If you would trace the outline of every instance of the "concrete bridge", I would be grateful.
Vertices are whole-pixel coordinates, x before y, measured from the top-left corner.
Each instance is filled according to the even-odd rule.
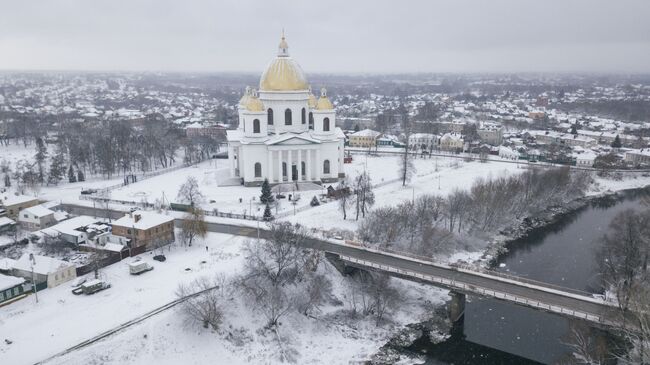
[[[489,297],[571,318],[583,320],[601,326],[610,327],[619,326],[621,319],[620,312],[616,304],[595,298],[589,293],[487,270],[482,271],[434,262],[398,253],[382,251],[318,238],[309,237],[303,243],[304,247],[325,252],[327,258],[343,273],[349,272],[349,268],[355,268],[383,272],[396,277],[445,288],[452,292],[452,299],[450,314],[454,321],[463,315],[466,295]],[[270,232],[266,229],[215,223],[208,223],[208,230],[242,236],[266,238]]]
[[[383,272],[396,277],[436,286],[450,290],[452,294],[450,313],[452,320],[460,319],[464,310],[466,294],[493,298],[575,319],[583,320],[599,326],[610,327],[618,327],[622,319],[617,304],[594,298],[593,294],[487,270],[480,271],[431,261],[401,253],[382,251],[330,240],[309,237],[301,244],[306,247],[324,252],[329,261],[335,265],[339,271],[345,273],[354,268]],[[208,222],[208,231],[255,238],[267,238],[270,232],[266,229],[260,227]],[[63,208],[75,214],[102,215],[109,214],[114,218],[122,216],[124,212],[102,210],[84,206],[64,204]],[[181,220],[176,218],[176,226],[180,225]]]

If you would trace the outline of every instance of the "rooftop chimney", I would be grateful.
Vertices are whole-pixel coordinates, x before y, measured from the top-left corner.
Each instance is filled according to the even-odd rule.
[[[141,215],[139,214],[135,214],[134,217],[135,223],[136,223],[141,219]]]

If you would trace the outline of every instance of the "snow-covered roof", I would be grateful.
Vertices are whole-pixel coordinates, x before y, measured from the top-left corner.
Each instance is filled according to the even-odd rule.
[[[8,258],[3,258],[1,259],[0,260],[0,270],[8,271],[9,270],[15,265],[16,260],[15,260]]]
[[[7,217],[0,217],[0,227],[4,227],[3,226],[15,224],[15,221]]]
[[[35,262],[34,267],[34,273],[45,275],[57,272],[62,268],[74,266],[70,263],[55,258],[33,254]],[[29,254],[25,253],[15,263],[13,267],[15,269],[26,271],[31,271],[32,266],[32,262],[30,261]]]
[[[0,274],[0,291],[1,291],[12,288],[25,282],[26,281],[22,278],[11,276],[4,275]]]
[[[365,130],[361,130],[352,134],[351,135],[351,136],[360,137],[376,137],[380,135],[381,134],[380,132],[369,129],[363,129]]]
[[[97,222],[97,219],[89,216],[78,216],[61,222],[57,224],[41,231],[45,233],[52,235],[50,231],[55,231],[59,233],[64,234],[75,236],[79,236],[85,233],[76,229],[87,226],[92,225]]]
[[[165,215],[149,211],[143,211],[139,210],[132,213],[128,214],[117,220],[113,222],[113,225],[144,230],[161,225],[166,223],[173,222],[174,218],[170,216]],[[140,218],[136,223],[136,216],[139,214]]]
[[[24,195],[8,195],[0,198],[0,199],[5,206],[11,206],[19,204],[21,204],[32,201],[37,199],[33,197]]]
[[[51,210],[41,205],[37,205],[35,206],[29,207],[24,209],[20,212],[22,217],[22,214],[27,213],[37,217],[43,217],[54,214],[54,211]]]

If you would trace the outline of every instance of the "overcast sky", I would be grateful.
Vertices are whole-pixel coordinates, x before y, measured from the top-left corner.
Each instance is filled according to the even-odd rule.
[[[650,72],[650,0],[453,0],[445,1],[423,0],[364,1],[350,0],[291,1],[153,0],[0,0],[0,70],[139,70],[162,71],[244,71],[261,72],[275,55],[282,28],[285,28],[291,54],[306,72],[515,72],[527,71],[598,72]]]

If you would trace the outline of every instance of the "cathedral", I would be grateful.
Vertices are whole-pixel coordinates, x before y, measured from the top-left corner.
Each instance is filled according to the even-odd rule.
[[[335,126],[335,110],[327,95],[326,90],[322,88],[319,99],[313,95],[309,84],[299,64],[290,57],[284,34],[279,45],[277,57],[270,63],[262,75],[259,84],[259,90],[247,88],[239,103],[239,129],[227,131],[228,154],[231,177],[237,177],[247,186],[258,186],[267,178],[271,184],[287,182],[334,182],[344,175],[343,163],[344,155],[344,135],[340,128]]]

